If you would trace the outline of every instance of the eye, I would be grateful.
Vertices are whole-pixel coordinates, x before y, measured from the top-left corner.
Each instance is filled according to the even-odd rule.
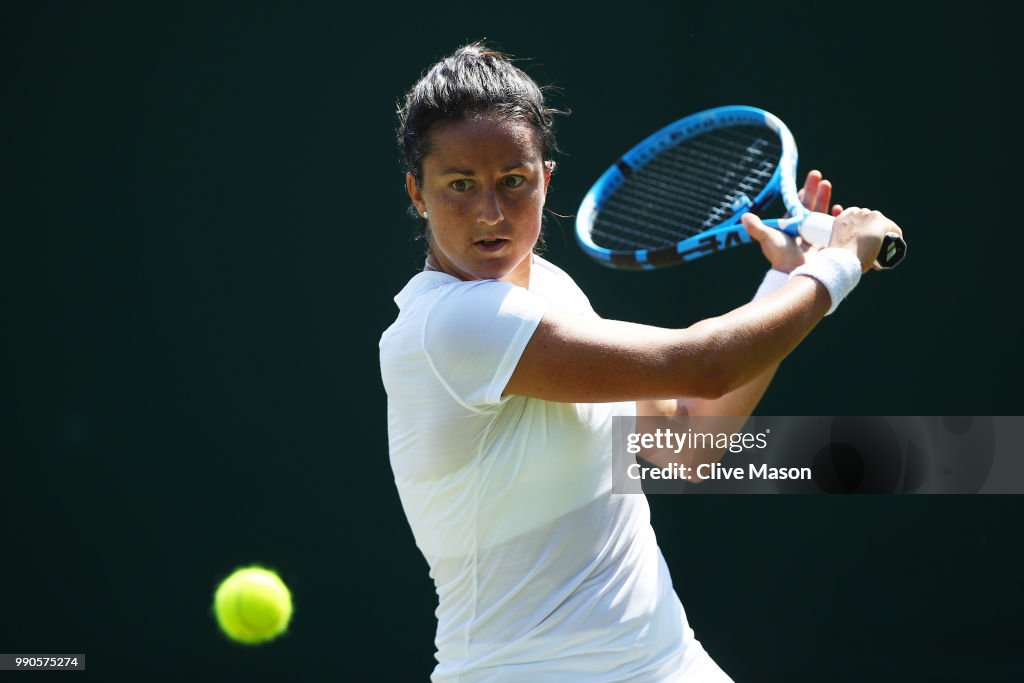
[[[457,192],[464,192],[472,188],[472,181],[469,179],[458,179],[450,182],[450,187]]]
[[[511,175],[503,178],[503,182],[506,186],[511,187],[518,187],[525,182],[525,177],[518,175]]]

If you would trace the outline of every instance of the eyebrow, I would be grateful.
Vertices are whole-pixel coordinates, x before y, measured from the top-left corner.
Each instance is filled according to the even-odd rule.
[[[440,171],[440,175],[452,175],[475,176],[475,172],[471,169],[461,169],[452,167],[454,168],[445,168]],[[502,173],[506,173],[521,168],[527,168],[529,163],[522,161],[518,161],[502,169]]]

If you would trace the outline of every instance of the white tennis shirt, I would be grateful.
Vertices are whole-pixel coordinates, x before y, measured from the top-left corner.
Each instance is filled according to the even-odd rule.
[[[443,272],[417,273],[395,298],[401,313],[380,339],[381,372],[388,397],[390,460],[401,500],[418,546],[426,558],[438,593],[435,681],[562,683],[603,682],[729,681],[694,638],[649,522],[649,507],[643,494],[611,494],[612,415],[634,415],[636,404],[569,404],[501,394],[530,338],[549,305],[596,316],[584,294],[564,271],[535,256],[529,290],[496,280],[462,281]]]

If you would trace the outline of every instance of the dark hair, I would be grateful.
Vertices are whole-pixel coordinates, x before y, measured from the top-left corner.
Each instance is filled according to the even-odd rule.
[[[546,106],[543,89],[528,75],[513,64],[510,57],[479,42],[473,42],[433,65],[409,91],[397,111],[399,120],[398,143],[404,157],[406,170],[415,176],[417,184],[422,183],[422,162],[429,152],[429,133],[432,126],[439,121],[491,115],[525,121],[537,131],[544,160],[548,162],[558,149],[553,129],[554,116],[565,112]]]

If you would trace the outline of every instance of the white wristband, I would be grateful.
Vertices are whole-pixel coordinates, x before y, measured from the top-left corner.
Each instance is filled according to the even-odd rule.
[[[820,251],[807,262],[792,271],[790,278],[801,275],[813,278],[819,282],[827,289],[831,299],[831,306],[826,315],[830,315],[844,298],[852,291],[859,281],[862,273],[860,260],[857,256],[847,249],[831,247]]]
[[[789,274],[775,269],[769,269],[766,273],[763,280],[756,293],[753,299],[756,300],[773,292],[783,286],[789,280]]]

